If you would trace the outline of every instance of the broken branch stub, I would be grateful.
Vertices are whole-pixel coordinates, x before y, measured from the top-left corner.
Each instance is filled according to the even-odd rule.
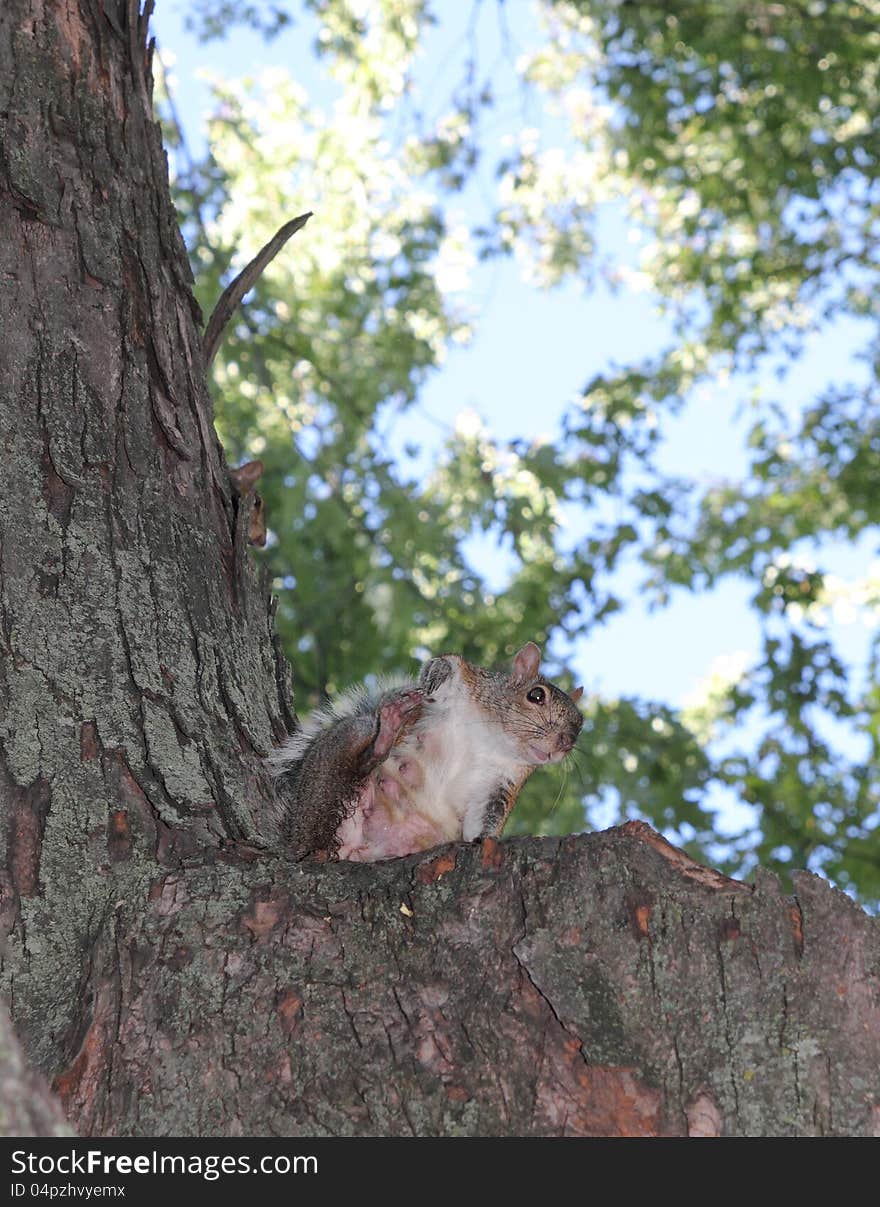
[[[231,318],[244,296],[254,285],[264,270],[293,235],[304,226],[312,215],[311,211],[300,215],[286,223],[246,266],[222,293],[211,315],[203,336],[203,351],[206,369],[211,365],[218,349],[224,332]]]

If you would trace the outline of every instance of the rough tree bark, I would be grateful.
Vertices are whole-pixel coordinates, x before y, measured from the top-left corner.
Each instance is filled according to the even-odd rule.
[[[5,832],[3,985],[27,1060],[49,1077],[78,1131],[117,1134],[871,1134],[880,1117],[880,944],[877,923],[819,879],[802,876],[791,899],[767,876],[753,890],[696,865],[642,826],[587,837],[451,847],[382,865],[298,866],[259,847],[260,819],[270,802],[259,759],[290,723],[290,696],[265,590],[246,553],[247,505],[237,511],[213,425],[187,262],[169,196],[166,167],[152,112],[146,21],[135,0],[5,0],[0,7],[0,412],[0,784]],[[33,1080],[34,1112],[6,1121],[7,1130],[58,1126]],[[13,1041],[0,1046],[0,1085],[31,1078]]]
[[[0,276],[0,435],[4,476],[0,501],[0,740],[0,783],[6,815],[8,854],[3,916],[9,934],[5,964],[6,989],[28,1051],[43,1069],[56,1070],[79,1044],[89,1014],[83,998],[92,945],[118,900],[139,895],[144,874],[253,831],[253,819],[268,798],[258,759],[289,724],[289,695],[273,640],[269,602],[246,549],[246,506],[236,513],[205,383],[197,306],[168,185],[166,161],[152,113],[146,22],[136,3],[105,0],[5,0],[0,7]]]
[[[124,905],[93,953],[91,1027],[70,1066],[56,1082],[73,1119],[88,1132],[305,1135],[569,1135],[870,1134],[879,1124],[880,1006],[878,999],[879,936],[875,922],[821,879],[802,874],[796,899],[784,897],[772,875],[753,889],[697,865],[639,822],[600,835],[449,846],[419,857],[378,864],[303,868],[241,852],[160,875],[152,882],[149,905]]]

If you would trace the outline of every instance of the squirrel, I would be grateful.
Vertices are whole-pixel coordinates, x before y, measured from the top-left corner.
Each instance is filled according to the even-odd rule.
[[[559,761],[572,751],[584,721],[576,704],[584,689],[567,694],[539,674],[541,650],[531,641],[518,651],[509,672],[492,672],[451,653],[427,660],[418,679],[384,683],[374,694],[361,686],[344,693],[336,702],[312,714],[268,759],[276,780],[280,811],[278,829],[283,843],[297,859],[310,857],[369,862],[417,852],[446,842],[499,836],[526,779],[541,764]]]
[[[264,472],[264,463],[259,460],[252,460],[228,471],[234,495],[240,502],[252,496],[252,503],[248,521],[247,543],[259,547],[265,546],[267,538],[266,513],[265,504],[261,495],[254,489],[257,482]]]

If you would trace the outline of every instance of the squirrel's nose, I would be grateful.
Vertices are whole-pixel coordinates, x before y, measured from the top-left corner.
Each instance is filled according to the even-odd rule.
[[[571,727],[567,733],[559,735],[557,739],[557,750],[567,754],[573,749],[580,732],[581,725]]]

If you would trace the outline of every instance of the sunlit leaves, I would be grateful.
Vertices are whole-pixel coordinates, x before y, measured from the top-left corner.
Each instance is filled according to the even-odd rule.
[[[612,135],[619,160],[648,189],[650,201],[646,211],[657,236],[645,266],[660,287],[679,297],[694,288],[709,302],[708,338],[715,347],[763,351],[772,332],[804,326],[811,319],[807,305],[841,268],[854,276],[875,271],[876,183],[880,138],[877,59],[880,48],[880,13],[876,4],[837,0],[778,5],[700,3],[619,5],[608,0],[579,0],[567,5],[588,17],[603,52],[597,68],[593,59],[588,70],[625,116]]]
[[[299,707],[377,671],[414,669],[419,658],[449,648],[484,664],[504,662],[526,638],[549,645],[551,670],[564,676],[571,643],[627,605],[619,572],[640,570],[639,587],[656,606],[734,576],[749,582],[761,647],[716,665],[683,711],[640,699],[591,699],[575,765],[529,785],[516,815],[517,827],[553,833],[642,815],[693,851],[733,872],[809,865],[870,900],[880,899],[878,625],[878,578],[871,569],[848,582],[822,568],[829,539],[876,542],[880,519],[880,417],[876,346],[868,345],[863,377],[805,397],[799,413],[782,409],[766,391],[749,402],[748,471],[742,479],[697,481],[658,469],[670,423],[695,397],[738,371],[769,363],[782,370],[831,316],[849,312],[876,323],[880,232],[880,0],[806,0],[802,3],[543,1],[541,34],[517,56],[523,111],[539,109],[542,122],[521,121],[496,143],[480,123],[497,99],[467,66],[429,119],[414,96],[413,67],[440,10],[421,0],[316,0],[284,6],[200,0],[191,10],[209,34],[236,16],[269,33],[290,17],[307,30],[331,83],[319,103],[281,71],[250,82],[217,81],[206,161],[178,166],[178,199],[206,311],[228,279],[292,213],[319,211],[262,278],[225,341],[214,372],[219,426],[230,457],[261,456],[271,532],[268,559],[280,598],[279,625],[296,672]],[[676,339],[649,361],[610,368],[586,382],[555,433],[501,440],[465,408],[433,458],[395,456],[393,422],[476,319],[463,305],[476,259],[510,254],[537,287],[573,282],[650,290],[671,319]],[[473,231],[450,208],[487,162],[495,190]],[[850,616],[865,631],[866,660],[855,668],[831,645],[830,616]],[[606,207],[626,211],[632,253],[610,257],[598,235]],[[490,587],[479,555],[486,542],[504,551],[504,588]],[[720,802],[736,820],[719,829]]]

